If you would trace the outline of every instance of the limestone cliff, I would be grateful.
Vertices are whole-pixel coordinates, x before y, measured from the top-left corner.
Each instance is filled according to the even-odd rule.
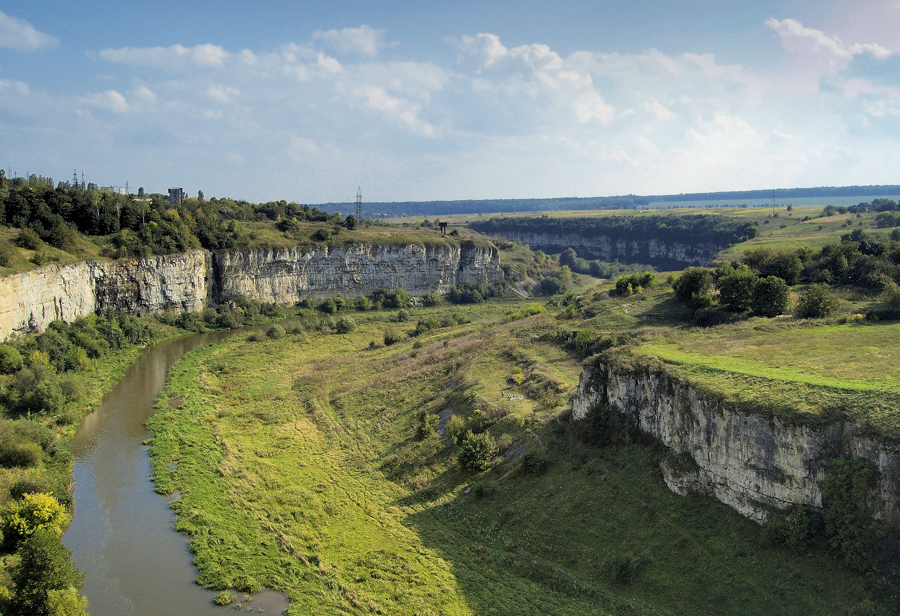
[[[219,300],[243,296],[283,304],[292,303],[303,298],[320,299],[337,295],[352,298],[368,295],[380,288],[393,289],[402,287],[415,296],[434,290],[444,294],[453,286],[470,282],[492,283],[499,279],[499,253],[493,246],[480,248],[465,242],[462,246],[379,245],[365,244],[335,247],[232,251],[214,255],[215,295]]]
[[[79,316],[111,308],[131,313],[146,314],[170,308],[180,311],[200,311],[211,301],[224,301],[240,296],[288,305],[307,297],[315,299],[341,294],[350,298],[368,295],[380,288],[392,289],[401,286],[415,296],[434,290],[444,294],[451,286],[472,282],[491,284],[502,278],[497,249],[492,246],[480,247],[471,242],[463,242],[461,246],[449,244],[426,247],[418,245],[376,245],[364,244],[342,247],[243,250],[214,254],[204,250],[137,260],[107,261],[90,261],[64,265],[53,265],[0,279],[0,341],[17,332],[42,329],[54,319],[71,320]]]
[[[591,408],[601,404],[611,404],[611,412],[628,413],[642,431],[655,437],[677,454],[689,455],[696,465],[662,464],[663,476],[670,489],[680,494],[696,492],[712,496],[758,522],[765,522],[769,508],[785,509],[795,505],[822,508],[822,488],[828,461],[837,455],[870,461],[880,472],[880,488],[884,519],[895,525],[900,522],[900,451],[895,445],[868,437],[852,425],[843,422],[822,428],[789,424],[739,412],[701,394],[695,389],[669,375],[649,369],[617,370],[615,365],[600,364],[584,368],[573,404],[573,418],[582,419]]]
[[[727,246],[710,242],[695,243],[681,242],[648,237],[641,239],[624,239],[611,236],[584,236],[576,233],[560,234],[511,230],[488,232],[488,235],[526,244],[533,250],[542,250],[549,253],[559,253],[570,247],[582,258],[610,261],[619,260],[623,262],[647,264],[662,268],[681,268],[692,265],[708,266],[715,255]]]

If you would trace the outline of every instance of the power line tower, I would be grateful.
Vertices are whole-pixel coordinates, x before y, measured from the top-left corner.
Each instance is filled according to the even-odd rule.
[[[362,200],[361,187],[358,187],[358,191],[356,197],[356,216],[357,220],[362,220]]]

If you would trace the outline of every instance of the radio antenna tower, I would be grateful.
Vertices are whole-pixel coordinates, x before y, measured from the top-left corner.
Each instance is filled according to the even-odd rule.
[[[357,220],[362,220],[362,200],[361,187],[358,187],[358,191],[356,197],[356,216]]]

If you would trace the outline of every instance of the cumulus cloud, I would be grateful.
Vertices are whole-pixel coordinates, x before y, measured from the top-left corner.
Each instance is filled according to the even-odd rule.
[[[20,51],[33,51],[56,48],[59,44],[59,40],[55,37],[38,31],[27,21],[10,16],[0,11],[0,46]]]
[[[878,44],[870,43],[856,43],[848,46],[839,38],[835,36],[829,36],[819,30],[805,27],[798,21],[793,19],[778,20],[771,18],[764,23],[778,34],[785,48],[789,51],[802,55],[816,58],[832,72],[840,71],[847,67],[854,56],[865,53],[869,54],[878,59],[884,59],[891,56],[892,52]]]
[[[231,54],[220,46],[209,44],[203,44],[191,47],[176,44],[168,47],[103,49],[99,54],[100,58],[112,63],[136,67],[142,66],[173,70],[182,70],[189,67],[216,68],[222,67]],[[247,55],[241,57],[246,61]]]
[[[313,38],[321,40],[327,45],[345,52],[359,53],[370,56],[375,56],[386,46],[383,39],[385,30],[374,29],[367,25],[363,25],[358,28],[346,28],[339,30],[317,31],[313,33]]]
[[[645,103],[644,107],[660,120],[671,120],[675,118],[675,114],[663,105],[655,98],[653,100]]]
[[[574,107],[576,115],[579,121],[583,123],[595,119],[599,120],[602,124],[608,124],[613,120],[615,112],[615,108],[605,102],[601,96],[595,92],[591,92],[581,95],[574,103]]]
[[[229,104],[233,97],[240,95],[240,90],[236,88],[226,86],[219,84],[209,85],[207,92],[209,97],[218,102],[224,104]]]
[[[382,86],[364,86],[359,90],[365,100],[365,105],[370,108],[382,112],[385,116],[395,120],[409,129],[413,133],[427,137],[433,137],[436,133],[435,128],[429,123],[419,118],[418,114],[421,108],[416,104],[411,104],[401,99],[390,96]]]
[[[89,105],[117,113],[123,113],[129,110],[129,106],[124,96],[115,90],[108,90],[104,92],[91,94],[84,97],[81,100]]]

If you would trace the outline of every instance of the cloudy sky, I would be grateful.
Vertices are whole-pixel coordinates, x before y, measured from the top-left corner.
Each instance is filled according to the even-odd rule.
[[[389,0],[290,2],[216,0],[127,2],[105,0],[0,2],[0,167],[69,180],[75,167],[90,181],[163,192],[169,186],[256,201],[282,198],[307,203],[352,200],[361,185],[365,201],[386,201],[650,194],[781,187],[900,183],[900,0],[662,1],[603,2],[526,0],[483,2],[433,0],[414,3]]]

